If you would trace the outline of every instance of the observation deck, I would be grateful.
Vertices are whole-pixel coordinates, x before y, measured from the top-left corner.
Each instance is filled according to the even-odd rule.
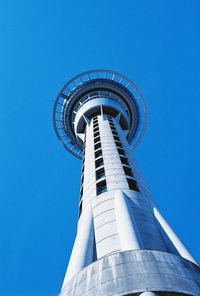
[[[84,131],[85,124],[94,116],[104,113],[115,117],[119,116],[119,122],[123,130],[127,130],[127,139],[131,147],[135,148],[142,138],[146,127],[147,117],[147,108],[143,96],[135,83],[124,76],[116,72],[107,70],[92,70],[81,73],[66,83],[59,93],[56,99],[53,112],[53,118],[54,128],[57,136],[67,150],[79,158],[82,158],[83,146],[83,137],[80,136]]]

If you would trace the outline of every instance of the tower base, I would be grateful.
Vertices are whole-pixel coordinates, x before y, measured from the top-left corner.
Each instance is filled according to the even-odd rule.
[[[71,279],[62,289],[60,296],[104,296],[135,295],[140,295],[144,292],[153,292],[157,295],[192,295],[196,296],[200,295],[200,268],[191,262],[181,257],[168,253],[158,251],[146,250],[132,250],[134,251],[119,252],[102,258],[82,270]]]

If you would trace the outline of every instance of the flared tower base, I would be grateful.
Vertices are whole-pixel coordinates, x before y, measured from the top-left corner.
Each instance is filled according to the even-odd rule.
[[[81,296],[85,295],[90,296],[98,295],[99,296],[140,295],[153,295],[164,296],[187,295],[200,295],[200,282],[199,267],[191,262],[181,257],[169,253],[149,250],[134,250],[132,251],[120,252],[104,257],[85,268],[73,277],[62,289],[60,296]]]

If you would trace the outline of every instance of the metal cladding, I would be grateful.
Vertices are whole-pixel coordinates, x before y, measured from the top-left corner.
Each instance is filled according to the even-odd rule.
[[[64,147],[77,157],[82,158],[83,145],[81,141],[77,140],[74,130],[74,123],[77,111],[84,103],[95,98],[108,98],[120,103],[129,116],[131,123],[128,130],[129,132],[127,138],[131,146],[134,147],[139,143],[144,133],[146,126],[146,106],[142,94],[134,83],[124,76],[114,71],[102,70],[91,70],[93,71],[88,71],[76,76],[67,83],[66,83],[57,96],[53,113],[53,119],[55,131],[60,141],[63,143]],[[100,115],[100,105],[98,111]]]
[[[65,277],[60,295],[64,296],[95,295],[139,295],[143,296],[168,295],[200,295],[200,268],[190,253],[177,236],[159,211],[145,183],[136,161],[133,156],[133,149],[139,142],[143,136],[146,125],[146,109],[143,97],[134,83],[122,75],[115,72],[102,70],[89,71],[77,76],[66,84],[57,97],[54,108],[54,125],[57,136],[67,150],[76,156],[82,159],[82,170],[79,209],[79,217],[77,234]]]

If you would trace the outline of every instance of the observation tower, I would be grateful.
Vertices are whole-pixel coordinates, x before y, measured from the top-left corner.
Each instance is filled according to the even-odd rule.
[[[146,106],[142,94],[133,82],[121,74],[112,71],[102,70],[86,71],[72,79],[62,88],[56,100],[53,113],[54,128],[59,139],[67,150],[82,160],[82,170],[80,191],[79,214],[77,234],[60,295],[65,296],[109,296],[126,295],[149,296],[200,295],[200,268],[192,256],[177,236],[159,211],[144,181],[133,155],[133,150],[138,144],[142,138],[146,127]]]

